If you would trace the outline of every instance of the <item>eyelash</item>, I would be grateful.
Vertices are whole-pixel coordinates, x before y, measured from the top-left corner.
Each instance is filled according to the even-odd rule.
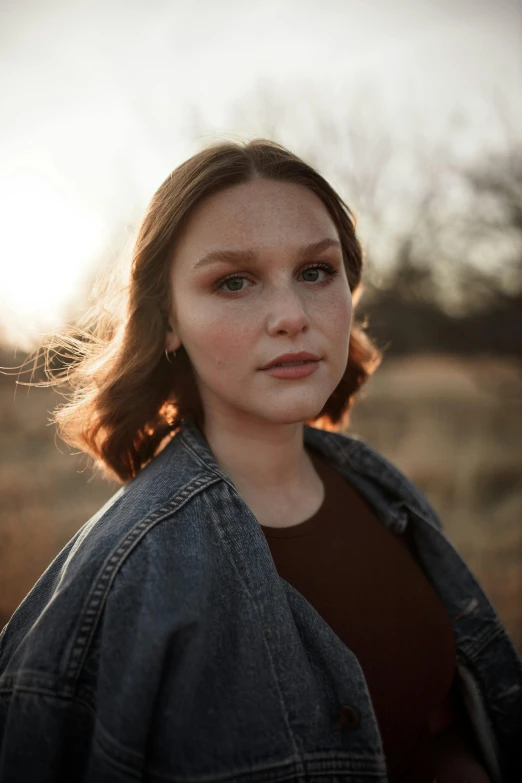
[[[300,271],[304,272],[308,270],[317,268],[322,269],[327,273],[327,278],[323,281],[315,283],[315,285],[324,286],[332,282],[335,276],[339,274],[339,270],[334,268],[328,264],[324,263],[316,263],[308,266]],[[219,288],[228,280],[233,279],[248,279],[246,276],[238,273],[233,273],[218,281],[213,290],[225,295],[226,296],[234,296],[243,293],[244,289],[236,291],[227,291]]]

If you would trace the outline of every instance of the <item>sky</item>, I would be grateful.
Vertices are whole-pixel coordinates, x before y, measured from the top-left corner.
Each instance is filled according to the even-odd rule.
[[[319,121],[355,128],[364,113],[366,123],[383,124],[399,146],[421,137],[427,146],[449,142],[464,159],[503,144],[503,133],[493,115],[493,95],[508,110],[515,132],[522,134],[522,5],[515,0],[219,0],[88,0],[0,0],[0,277],[0,326],[7,342],[27,348],[45,332],[58,327],[67,316],[72,301],[81,300],[95,264],[109,263],[124,237],[131,237],[148,200],[170,171],[209,140],[226,135],[256,134],[265,130],[258,109],[260,89],[268,96],[281,141],[298,151],[314,145]],[[466,133],[448,135],[448,121],[460,113],[466,114]],[[326,168],[335,169],[335,161],[328,161],[328,144],[322,144]]]

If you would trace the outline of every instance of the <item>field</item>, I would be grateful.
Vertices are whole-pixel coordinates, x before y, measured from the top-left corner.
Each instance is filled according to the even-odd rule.
[[[354,408],[349,432],[361,437],[401,468],[425,493],[442,520],[446,535],[465,559],[491,599],[518,648],[522,652],[522,483],[520,479],[522,459],[522,365],[515,360],[467,359],[444,356],[417,356],[405,359],[385,359]],[[62,399],[52,390],[18,386],[15,394],[14,377],[0,376],[0,450],[4,456],[0,476],[0,621],[2,625],[69,537],[112,495],[119,485],[92,477],[85,455],[69,454],[69,448],[55,437],[54,427],[48,423],[49,413]]]

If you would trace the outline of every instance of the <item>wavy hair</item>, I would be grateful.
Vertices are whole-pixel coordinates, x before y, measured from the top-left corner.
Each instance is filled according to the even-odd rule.
[[[245,142],[223,141],[212,143],[177,167],[153,195],[139,227],[124,285],[116,283],[110,271],[103,280],[106,284],[95,303],[76,324],[50,336],[36,351],[44,350],[46,382],[26,385],[56,386],[67,383],[72,390],[67,401],[53,410],[52,417],[61,439],[91,456],[103,476],[126,484],[160,451],[188,416],[204,427],[204,411],[188,355],[181,345],[172,365],[165,356],[165,339],[170,309],[169,270],[174,247],[194,207],[206,197],[229,187],[259,178],[296,183],[307,187],[320,198],[336,225],[342,246],[343,258],[354,305],[359,301],[362,291],[363,249],[355,233],[356,217],[327,181],[311,166],[275,141],[260,138]],[[317,416],[305,423],[331,431],[346,429],[357,392],[382,361],[382,354],[354,317],[349,344],[349,355],[344,375]],[[70,353],[59,353],[65,347]]]

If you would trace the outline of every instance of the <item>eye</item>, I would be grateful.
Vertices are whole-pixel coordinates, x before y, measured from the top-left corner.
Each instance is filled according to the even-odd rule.
[[[318,271],[324,271],[327,278],[322,281],[314,280],[307,279],[306,282],[316,282],[320,284],[330,282],[337,273],[338,275],[338,270],[334,268],[328,264],[324,263],[316,264],[307,267],[303,270],[303,274],[310,272],[314,273]]]
[[[231,293],[238,292],[244,290],[240,288],[224,289],[221,287],[230,282],[234,283],[238,282],[242,280],[248,280],[245,276],[238,275],[237,273],[226,278],[220,282],[215,290],[223,290],[227,293]]]
[[[334,268],[329,264],[323,262],[309,265],[302,270],[301,274],[316,273],[322,271],[327,275],[324,280],[311,279],[307,278],[304,282],[313,283],[319,286],[324,286],[329,284],[340,271]],[[240,293],[246,289],[242,288],[227,289],[222,287],[230,281],[234,282],[242,280],[249,280],[246,276],[236,273],[234,273],[220,280],[216,285],[213,290],[226,294]]]

